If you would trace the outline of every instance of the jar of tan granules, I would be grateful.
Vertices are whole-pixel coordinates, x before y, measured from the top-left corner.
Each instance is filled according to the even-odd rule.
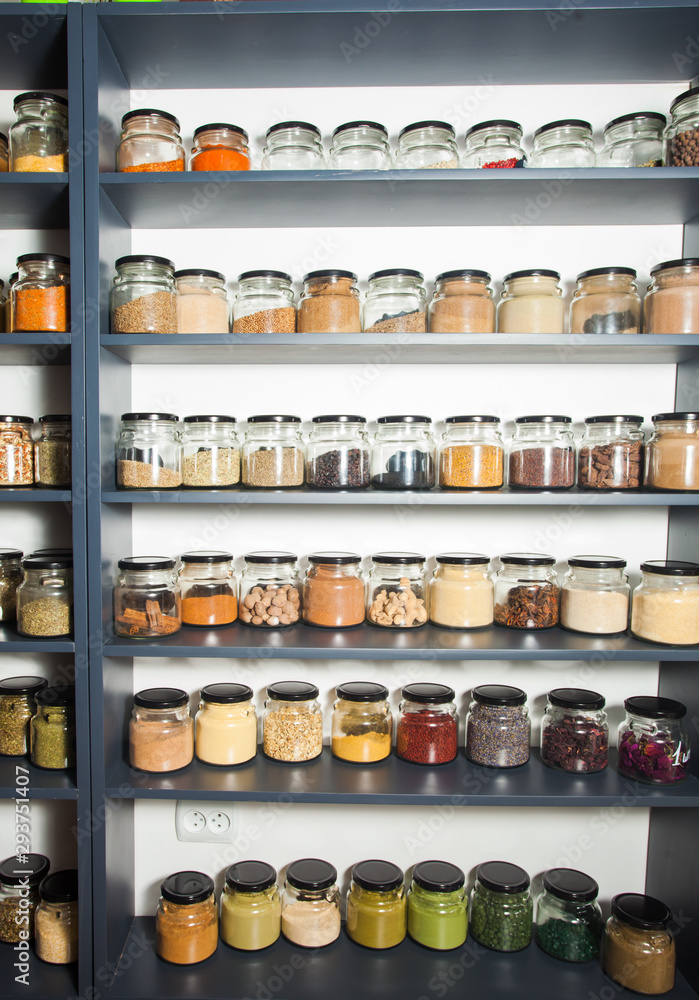
[[[673,560],[652,560],[641,564],[642,581],[633,594],[631,629],[634,636],[649,642],[679,646],[699,644],[699,564]]]
[[[298,316],[298,333],[360,333],[362,328],[361,323],[359,293],[357,286],[357,275],[349,271],[332,269],[313,271],[305,275],[303,292],[300,298]]]
[[[283,272],[272,270],[253,270],[240,274],[238,280],[238,291],[233,304],[233,333],[240,334],[281,333],[294,333],[296,329],[296,309],[291,275]]]
[[[177,488],[182,485],[180,430],[179,418],[174,414],[164,413],[131,412],[122,414],[120,430],[116,446],[116,480],[118,488],[156,490]]]
[[[634,893],[616,895],[612,900],[612,914],[605,927],[603,946],[603,965],[605,973],[623,988],[645,995],[658,995],[667,993],[673,988],[675,979],[675,943],[669,927],[671,912],[665,904],[651,896]]]
[[[129,729],[129,762],[134,769],[150,773],[159,773],[177,771],[191,763],[194,753],[194,724],[189,712],[189,697],[185,691],[175,688],[150,688],[137,693],[133,699],[134,707]]]
[[[174,272],[177,294],[177,310],[178,332],[182,334],[227,334],[229,330],[229,309],[224,275],[220,272],[204,269],[187,269]]]
[[[562,585],[560,615],[562,626],[571,631],[595,635],[612,635],[624,632],[627,628],[630,590],[627,576],[624,571],[627,565],[625,560],[613,556],[581,555],[572,557],[568,561],[570,567]]]
[[[35,938],[35,911],[40,902],[39,885],[48,874],[50,867],[49,859],[41,854],[19,852],[0,864],[0,941],[9,944],[17,944]]]
[[[77,961],[79,942],[78,911],[78,873],[76,869],[66,869],[49,874],[41,884],[39,890],[41,900],[35,912],[36,954],[42,961],[53,964],[69,964]]]
[[[305,453],[301,427],[301,418],[297,416],[271,414],[248,417],[248,427],[244,441],[242,459],[242,481],[245,486],[263,488],[283,488],[303,485],[305,476]]]
[[[686,258],[660,263],[651,272],[651,279],[644,302],[643,333],[655,335],[661,334],[676,335],[684,334],[695,335],[699,334],[699,258]]]
[[[648,443],[646,451],[646,485],[659,490],[684,491],[699,491],[699,412],[676,412],[653,415],[654,432]]]
[[[265,755],[275,760],[290,762],[308,761],[315,758],[322,753],[323,732],[321,708],[317,700],[319,688],[310,682],[298,681],[281,681],[268,685],[263,724],[263,746]]]
[[[429,331],[436,333],[492,333],[495,329],[495,308],[490,273],[480,270],[466,269],[443,272],[437,276],[435,292],[429,307]]]
[[[504,447],[500,430],[499,417],[487,415],[462,415],[447,418],[445,430],[439,452],[439,486],[447,488],[474,489],[496,489],[503,486]]]
[[[116,274],[110,296],[111,330],[112,334],[178,334],[177,299],[173,262],[165,258],[151,255],[126,255],[115,262]]]
[[[363,324],[365,332],[376,333],[425,332],[427,328],[426,321],[426,293],[423,282],[424,278],[421,272],[404,268],[393,268],[375,272],[369,276],[369,286],[365,300]]]
[[[190,415],[183,418],[182,445],[182,458],[183,486],[192,488],[233,486],[240,481],[240,449],[236,431],[236,417],[225,415]]]

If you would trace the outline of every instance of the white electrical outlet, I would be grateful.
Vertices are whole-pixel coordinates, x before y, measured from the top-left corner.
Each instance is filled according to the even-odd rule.
[[[177,839],[183,842],[214,843],[230,843],[234,841],[237,815],[234,811],[232,803],[197,801],[176,801],[175,823]]]

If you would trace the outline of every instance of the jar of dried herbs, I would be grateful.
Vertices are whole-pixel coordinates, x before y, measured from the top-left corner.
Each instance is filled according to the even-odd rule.
[[[69,964],[77,961],[79,944],[78,907],[78,873],[76,869],[67,869],[52,873],[43,880],[39,889],[41,900],[35,912],[36,954],[43,961],[53,964]]]
[[[651,896],[634,893],[623,893],[612,898],[612,914],[605,927],[603,947],[603,963],[605,974],[626,989],[646,995],[658,995],[668,993],[674,987],[676,958],[674,938],[669,928],[671,912],[665,904]]]
[[[10,857],[0,864],[0,941],[13,944],[33,939],[35,932],[35,911],[40,901],[39,886],[50,870],[50,860],[41,854],[27,853]]]
[[[35,695],[46,687],[48,682],[43,678],[36,676],[19,676],[6,678],[0,682],[0,756],[23,756],[29,752],[30,722],[36,712]]]
[[[466,755],[473,763],[494,768],[509,768],[521,766],[529,760],[530,750],[531,725],[526,703],[527,695],[523,690],[513,686],[488,684],[475,687],[472,693],[472,700],[466,722]]]
[[[21,550],[10,548],[0,548],[0,621],[14,621],[16,617],[16,592],[23,579],[23,574],[21,563],[23,554]]]
[[[48,487],[62,487],[71,485],[71,415],[52,415],[40,416],[40,437],[35,446],[35,481],[37,485]]]
[[[218,943],[218,914],[216,905],[213,880],[206,874],[194,871],[181,871],[170,876],[161,884],[161,895],[156,916],[156,950],[159,957],[165,961],[180,965],[189,965],[199,963],[210,957],[216,950]]]
[[[17,608],[18,630],[21,635],[46,637],[70,635],[73,627],[73,557],[54,557],[32,556],[23,559],[24,580],[17,591]]]
[[[181,611],[180,588],[175,575],[175,560],[167,557],[134,556],[118,560],[119,573],[114,588],[114,634],[134,638],[160,638],[179,631],[182,620]]]
[[[31,435],[33,421],[30,416],[0,415],[0,487],[28,486],[34,484],[34,446]]]
[[[182,484],[191,488],[226,487],[237,484],[240,479],[240,449],[236,431],[236,419],[232,415],[190,415],[184,417],[182,432]]]
[[[46,687],[36,693],[35,698],[37,710],[30,724],[31,761],[35,766],[52,770],[59,770],[75,767],[76,755],[75,689],[71,687],[62,688]]]
[[[495,582],[495,605],[494,620],[496,625],[516,629],[545,629],[554,627],[558,623],[559,611],[559,588],[556,581],[555,558],[547,554],[531,553],[511,553],[500,557],[501,567]]]
[[[189,697],[184,690],[177,688],[151,688],[138,692],[133,699],[133,712],[129,728],[129,761],[132,768],[149,773],[159,773],[177,771],[192,763],[194,752],[194,723],[189,712]]]
[[[605,710],[605,698],[595,691],[575,688],[556,688],[548,693],[546,709],[541,728],[541,759],[548,767],[567,773],[582,774],[599,772],[607,768],[608,758],[609,729]]]

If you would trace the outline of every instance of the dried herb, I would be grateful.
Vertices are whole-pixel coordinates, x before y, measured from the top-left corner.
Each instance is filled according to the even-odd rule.
[[[557,624],[559,613],[559,588],[549,583],[516,586],[509,590],[505,604],[495,604],[495,623],[509,628],[532,629],[550,628]]]
[[[638,735],[631,729],[626,729],[620,736],[618,749],[619,755],[619,772],[648,783],[668,785],[684,780],[688,776],[689,748],[660,733],[655,735],[645,734]]]
[[[565,772],[578,773],[600,772],[608,765],[608,731],[593,721],[572,713],[550,723],[542,731],[542,759],[547,765]]]

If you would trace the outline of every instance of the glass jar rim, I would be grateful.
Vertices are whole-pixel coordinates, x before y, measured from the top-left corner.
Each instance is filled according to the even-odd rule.
[[[363,681],[355,681],[353,682],[344,682],[336,686],[336,695],[338,699],[358,703],[370,703],[387,700],[388,696],[388,688],[381,684],[375,682]]]
[[[272,565],[292,562],[296,562],[298,558],[295,554],[279,550],[271,550],[269,551],[256,551],[245,554],[244,559],[246,563]]]
[[[641,929],[661,930],[666,929],[672,913],[667,906],[659,900],[648,895],[637,893],[622,893],[613,897],[611,904],[612,914],[628,924]]]
[[[382,425],[387,424],[400,423],[431,424],[432,422],[431,418],[423,415],[390,415],[377,418],[377,424]]]
[[[63,255],[48,253],[27,253],[19,256],[16,260],[17,267],[21,267],[24,263],[44,263],[57,264],[64,267],[70,267],[70,258]]]
[[[680,702],[672,699],[655,696],[635,696],[625,699],[624,708],[628,713],[652,720],[667,719],[678,720],[685,717],[687,710],[686,706]]]
[[[70,903],[78,900],[78,869],[64,869],[52,873],[46,876],[39,887],[39,892],[42,900],[49,903]]]
[[[453,701],[455,697],[455,693],[454,689],[445,684],[430,682],[414,682],[403,687],[401,693],[401,698],[414,702],[422,704],[445,704]]]
[[[543,269],[531,268],[529,269],[522,269],[511,272],[503,278],[503,282],[507,283],[512,280],[527,277],[536,277],[541,276],[554,278],[559,282],[561,278],[560,272],[550,269]]]
[[[566,709],[574,709],[591,711],[604,709],[606,702],[604,696],[592,690],[575,688],[557,688],[548,692],[547,699],[550,705]]]
[[[209,123],[197,127],[192,135],[194,139],[203,132],[216,130],[217,131],[228,131],[240,136],[247,142],[249,139],[248,133],[240,127],[229,123]]]
[[[404,136],[412,132],[428,128],[434,128],[443,130],[449,133],[451,137],[455,139],[456,135],[454,128],[447,122],[436,120],[425,120],[406,125],[399,133],[399,140]]]
[[[593,267],[592,268],[579,273],[575,281],[580,281],[590,277],[609,275],[627,275],[635,279],[637,278],[637,270],[625,266]]]
[[[21,559],[23,556],[23,551],[15,548],[8,547],[6,548],[0,548],[0,563],[4,560],[12,560]]]
[[[18,860],[17,856],[12,856],[0,863],[0,883],[9,887],[37,886],[48,875],[50,868],[50,860],[44,855],[37,853],[29,853],[21,855],[22,861]]]
[[[190,696],[183,690],[178,688],[158,687],[143,690],[135,694],[133,700],[135,706],[150,709],[165,709],[181,707],[188,704]]]
[[[484,684],[473,688],[472,693],[473,699],[479,703],[486,705],[506,707],[524,705],[527,699],[526,693],[521,689],[515,686],[492,684]]]
[[[225,880],[227,885],[241,892],[250,893],[261,892],[276,885],[277,873],[273,866],[265,862],[254,860],[247,860],[234,863],[227,869]]]
[[[523,131],[521,125],[517,122],[513,120],[503,119],[494,119],[475,124],[468,129],[465,134],[465,139],[469,139],[473,135],[480,131],[492,128],[505,128],[519,131],[521,136]]]
[[[115,267],[117,270],[123,266],[131,264],[141,264],[150,263],[165,267],[174,272],[176,266],[172,260],[156,255],[129,254],[118,258],[115,262]]]
[[[183,417],[183,423],[195,424],[198,423],[205,423],[236,424],[237,422],[235,417],[230,415],[212,415],[191,415]]]
[[[489,557],[483,554],[477,553],[460,553],[455,552],[451,553],[442,553],[434,557],[437,564],[468,566],[488,565],[490,561]]]
[[[553,868],[544,872],[542,879],[544,889],[554,896],[562,900],[573,902],[591,902],[597,899],[599,891],[598,883],[590,876],[578,870],[565,868]]]
[[[121,121],[122,128],[129,121],[138,117],[157,116],[166,120],[174,124],[179,133],[180,123],[176,116],[168,112],[151,108],[144,108],[132,110],[124,114]]]
[[[592,133],[592,126],[589,121],[578,119],[563,119],[548,123],[536,129],[533,135],[534,141],[539,136],[551,131],[562,128],[576,128],[585,129]]]
[[[253,697],[253,692],[252,688],[245,684],[234,682],[211,683],[200,690],[200,698],[202,702],[217,704],[236,704],[251,701]]]
[[[221,272],[215,270],[190,268],[192,269],[184,269],[175,271],[174,274],[175,279],[178,279],[188,277],[209,277],[225,283],[226,279],[225,275]]]
[[[491,861],[477,865],[476,876],[479,882],[490,890],[501,893],[514,894],[524,891],[530,887],[530,877],[519,865],[502,861]]]
[[[39,417],[38,423],[72,423],[72,416],[68,414],[48,414]]]
[[[292,415],[266,414],[254,415],[247,418],[248,424],[270,423],[279,424],[283,423],[298,424],[302,422],[300,417]]]
[[[293,862],[288,865],[286,875],[286,882],[299,890],[322,890],[333,886],[337,879],[337,871],[334,865],[321,859],[311,858],[305,858]]]
[[[179,558],[183,563],[202,564],[213,564],[221,562],[230,562],[233,558],[233,554],[227,551],[207,550],[201,550],[199,551],[192,551],[181,554]]]
[[[298,129],[312,132],[319,140],[321,137],[321,132],[316,126],[310,123],[301,121],[285,121],[274,125],[267,129],[266,138],[278,132],[285,130]]]
[[[695,576],[699,575],[699,564],[693,562],[677,560],[650,560],[640,564],[641,572],[665,576]]]
[[[392,862],[376,859],[369,859],[357,863],[352,867],[351,874],[352,881],[361,888],[374,892],[388,892],[400,887],[403,883],[404,873],[397,865]]]
[[[58,570],[72,568],[73,564],[73,556],[47,556],[28,556],[23,559],[22,564],[23,568],[32,570],[35,569],[54,569]]]
[[[612,556],[590,555],[576,555],[578,556],[569,557],[568,562],[569,566],[578,568],[591,569],[609,569],[616,568],[621,569],[626,568],[627,564],[626,560],[620,557]]]
[[[142,421],[163,422],[179,422],[179,416],[170,413],[144,412],[129,412],[121,415],[121,421],[125,423]]]
[[[670,105],[670,113],[673,114],[675,110],[685,99],[693,97],[699,97],[699,86],[695,86],[677,96]]]
[[[304,284],[310,281],[322,278],[344,278],[349,279],[354,282],[358,282],[358,277],[356,273],[347,270],[337,269],[321,269],[307,273],[303,278]]]
[[[656,414],[651,417],[652,422],[672,422],[695,421],[699,420],[699,412],[672,412]]]
[[[311,422],[314,424],[335,423],[348,423],[366,424],[366,417],[355,415],[334,414],[336,415],[323,415],[314,417]]]
[[[28,675],[22,675],[14,677],[8,677],[0,680],[0,696],[13,695],[34,695],[39,691],[48,686],[48,681],[44,678],[38,676]]]
[[[385,126],[379,123],[366,120],[368,121],[353,121],[342,124],[335,128],[332,134],[333,138],[342,132],[360,128],[367,128],[379,131],[387,140],[388,136],[388,132]]]
[[[32,92],[26,92],[16,96],[13,102],[13,108],[15,112],[22,103],[37,100],[49,100],[68,108],[68,100],[61,96],[48,92],[34,91]]]
[[[449,280],[463,278],[482,278],[489,282],[492,280],[491,274],[486,271],[478,269],[455,269],[439,273],[435,280],[436,283]]]
[[[314,700],[319,696],[319,688],[310,682],[304,681],[278,681],[266,686],[267,697],[273,701],[300,702]]]
[[[256,278],[274,278],[292,283],[292,277],[288,273],[270,269],[258,269],[244,272],[238,275],[238,281],[241,282]]]
[[[359,564],[362,557],[356,553],[327,551],[329,552],[318,552],[307,555],[308,561],[313,564],[332,565],[344,565]]]
[[[585,418],[584,423],[588,425],[597,424],[610,424],[633,423],[640,425],[643,423],[643,417],[639,415],[627,415],[602,415]]]
[[[526,415],[515,419],[514,423],[518,425],[539,423],[544,424],[551,424],[555,423],[572,424],[572,418],[564,415]]]
[[[488,424],[500,424],[500,418],[493,415],[460,415],[445,418],[445,424],[487,423]]]
[[[631,123],[635,121],[643,121],[649,119],[656,119],[663,129],[667,122],[666,115],[656,112],[636,112],[620,116],[607,123],[603,130],[605,134],[616,126],[623,124]]]
[[[420,281],[424,281],[424,274],[417,270],[408,268],[389,268],[376,271],[369,275],[368,281],[371,283],[375,280],[395,276],[401,276],[414,277]]]
[[[417,886],[428,891],[446,893],[457,891],[465,885],[465,874],[459,867],[450,863],[436,860],[420,861],[413,867],[412,880]]]
[[[161,894],[167,901],[182,905],[189,905],[206,901],[214,892],[214,883],[212,878],[204,873],[193,871],[183,871],[172,874],[161,883]]]
[[[158,556],[131,556],[120,559],[117,564],[119,569],[131,571],[148,571],[167,570],[174,569],[175,565],[175,560],[170,557]]]

